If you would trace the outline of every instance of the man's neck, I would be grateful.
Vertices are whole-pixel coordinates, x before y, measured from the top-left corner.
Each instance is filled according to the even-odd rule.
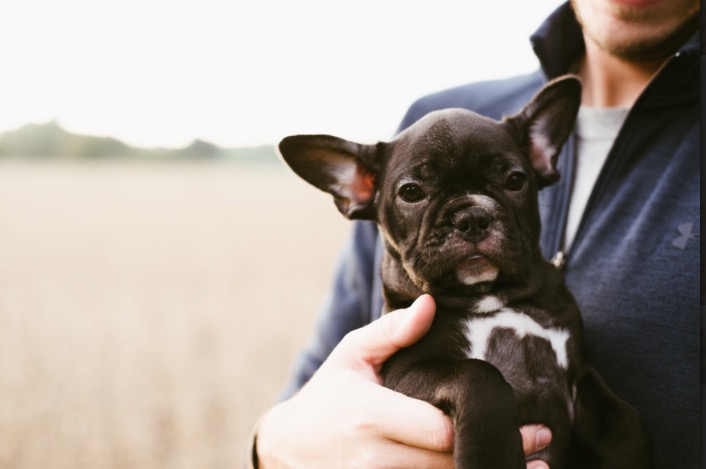
[[[583,83],[582,105],[594,107],[631,107],[642,92],[652,77],[662,64],[663,60],[636,62],[627,61],[609,53],[601,48],[589,38],[586,38],[586,53],[579,65],[578,73]]]

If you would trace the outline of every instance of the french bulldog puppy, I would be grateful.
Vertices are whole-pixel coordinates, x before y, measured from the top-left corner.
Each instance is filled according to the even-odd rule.
[[[551,428],[553,439],[548,448],[529,457],[545,459],[552,469],[593,467],[634,469],[652,467],[648,434],[637,412],[609,390],[597,373],[582,358],[582,323],[577,305],[564,283],[562,272],[543,258],[539,246],[540,222],[537,191],[560,178],[555,166],[559,151],[572,130],[580,103],[581,85],[575,77],[565,76],[548,83],[518,114],[496,121],[460,108],[430,113],[389,142],[366,146],[327,135],[288,136],[279,145],[281,155],[294,172],[319,189],[331,193],[340,212],[350,219],[374,220],[378,224],[385,248],[381,271],[386,311],[408,307],[422,293],[432,294],[438,307],[432,327],[419,342],[396,353],[383,367],[384,386],[429,402],[450,415],[455,427],[454,461],[457,469],[526,467],[519,428],[524,424],[541,423]]]

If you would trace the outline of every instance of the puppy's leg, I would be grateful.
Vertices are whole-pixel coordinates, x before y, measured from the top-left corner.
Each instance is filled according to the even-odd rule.
[[[415,365],[402,373],[394,373],[401,378],[396,382],[384,382],[387,386],[412,397],[427,401],[441,409],[453,419],[455,432],[454,459],[456,469],[492,468],[501,469],[518,469],[526,467],[517,414],[517,404],[513,390],[496,368],[490,364],[480,360],[469,359],[455,362],[427,362]]]
[[[575,426],[578,442],[584,453],[576,457],[575,468],[598,467],[608,469],[648,469],[653,467],[649,435],[645,425],[636,410],[613,393],[594,369],[586,368],[576,379],[577,393],[575,406],[576,412]]]

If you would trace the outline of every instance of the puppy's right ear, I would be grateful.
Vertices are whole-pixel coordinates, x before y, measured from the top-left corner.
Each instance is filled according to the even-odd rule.
[[[333,195],[335,203],[341,213],[350,219],[374,219],[373,203],[375,194],[378,156],[382,144],[374,145],[363,145],[327,135],[298,135],[284,138],[279,145],[279,150],[286,163],[302,178],[316,187]]]
[[[514,126],[527,148],[530,161],[538,177],[540,188],[555,183],[559,178],[559,174],[556,168],[557,159],[562,147],[572,131],[581,102],[581,82],[576,76],[566,75],[555,79],[544,86],[519,113],[504,120]]]

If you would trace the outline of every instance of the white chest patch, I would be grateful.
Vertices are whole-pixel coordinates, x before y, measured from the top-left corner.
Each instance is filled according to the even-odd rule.
[[[478,313],[488,313],[498,311],[503,308],[504,304],[501,299],[495,296],[491,296],[489,295],[480,300],[476,305],[475,312]]]
[[[507,308],[500,310],[496,315],[473,318],[466,321],[466,336],[470,344],[469,358],[485,360],[490,337],[496,328],[500,328],[514,331],[517,337],[521,339],[529,335],[543,339],[549,342],[556,355],[557,363],[564,369],[568,369],[568,361],[566,344],[570,333],[566,330],[554,328],[544,328],[528,315]]]

